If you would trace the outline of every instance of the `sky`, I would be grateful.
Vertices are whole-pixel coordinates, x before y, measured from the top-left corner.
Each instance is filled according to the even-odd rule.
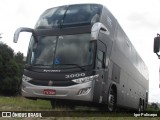
[[[36,22],[43,11],[50,8],[62,5],[78,3],[99,3],[104,5],[108,8],[118,21],[125,32],[141,57],[147,65],[149,72],[149,102],[160,102],[160,98],[159,77],[159,65],[160,61],[157,56],[153,52],[153,44],[154,38],[159,31],[160,34],[160,0],[91,0],[36,0],[0,0],[0,33],[2,33],[2,37],[1,41],[7,44],[12,48],[13,48],[15,52],[22,51],[26,56],[28,47],[30,35],[23,33],[20,36],[19,40],[17,44],[13,43],[13,36],[16,29],[20,27],[27,27],[34,28]]]

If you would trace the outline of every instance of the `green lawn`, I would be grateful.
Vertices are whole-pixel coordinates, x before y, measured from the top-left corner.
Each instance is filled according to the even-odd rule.
[[[102,112],[86,112],[90,109],[77,109],[74,111],[68,110],[70,109],[63,107],[65,108],[58,108],[52,109],[51,106],[50,102],[46,100],[36,100],[38,101],[33,100],[29,100],[25,98],[21,97],[6,97],[0,96],[0,110],[1,112],[6,111],[19,111],[17,112],[26,111],[43,111],[47,112],[50,115],[52,115],[52,112],[54,117],[47,117],[39,118],[35,118],[33,119],[36,120],[65,120],[63,119],[68,120],[72,119],[79,120],[98,120],[96,119],[105,120],[110,120],[119,118],[117,119],[121,120],[141,120],[148,120],[153,119],[151,120],[156,120],[159,118],[157,117],[153,118],[149,117],[136,117],[138,118],[132,117],[135,115],[133,114],[129,114],[129,115],[125,113],[116,113],[111,115],[108,113]],[[5,120],[14,119],[12,120],[16,119],[20,120],[23,118],[0,118],[1,119]],[[29,120],[31,119],[30,118],[24,118],[22,119]],[[63,116],[67,115],[66,116],[68,117],[61,117]],[[120,117],[116,117],[117,115]],[[60,114],[57,116],[55,115]],[[95,110],[90,110],[93,111]],[[109,115],[110,117],[107,116]],[[131,117],[128,116],[130,115]],[[69,117],[72,116],[74,117]],[[126,116],[128,117],[123,117]],[[112,117],[113,115],[114,117]],[[60,112],[57,112],[58,111]]]
[[[45,100],[31,100],[21,97],[4,97],[0,96],[0,111],[13,111],[11,110],[16,111],[14,110],[19,111],[28,111],[32,110],[32,111],[36,110],[34,111],[39,110],[52,110],[50,102]]]

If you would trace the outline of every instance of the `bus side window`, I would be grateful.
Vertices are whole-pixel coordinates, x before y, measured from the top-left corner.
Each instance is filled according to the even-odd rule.
[[[104,68],[104,52],[99,50],[98,49],[97,56],[97,68],[99,69]]]

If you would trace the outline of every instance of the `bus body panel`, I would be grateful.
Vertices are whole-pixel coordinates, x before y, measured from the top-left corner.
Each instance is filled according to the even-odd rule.
[[[131,43],[119,25],[118,24],[118,28],[116,30],[117,32],[115,33],[121,32],[121,34],[116,36],[115,38],[115,42],[114,42],[111,56],[112,62],[120,67],[121,71],[120,83],[116,85],[118,85],[118,95],[117,104],[133,108],[138,108],[140,98],[144,100],[146,99],[146,92],[147,92],[149,88],[148,84],[148,80],[147,71],[144,63],[139,56]],[[126,102],[121,101],[125,99]]]
[[[102,34],[100,31],[99,36],[99,37],[107,46],[107,50],[112,52],[107,53],[109,56],[110,61],[111,61],[109,65],[110,66],[108,80],[107,79],[109,86],[113,83],[115,83],[117,87],[117,105],[137,109],[139,104],[139,100],[142,99],[144,100],[148,99],[146,93],[148,93],[149,89],[149,85],[148,74],[147,68],[142,60],[139,56],[132,44],[117,21],[111,13],[104,6],[102,14],[101,21],[108,29],[111,34],[107,36],[107,35]],[[118,81],[114,80],[113,77],[116,71],[114,71],[114,65],[118,66],[119,70],[118,72],[119,76],[117,77]],[[110,50],[109,46],[110,47],[112,48]],[[110,88],[106,88],[107,90]]]

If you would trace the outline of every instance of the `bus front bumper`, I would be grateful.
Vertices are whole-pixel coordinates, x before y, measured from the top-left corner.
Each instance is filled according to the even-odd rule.
[[[92,101],[93,99],[93,86],[94,82],[92,81],[91,81],[84,83],[71,86],[60,87],[48,86],[39,86],[33,85],[27,82],[22,80],[22,96],[27,97],[38,99],[59,99],[73,100],[88,101]]]

